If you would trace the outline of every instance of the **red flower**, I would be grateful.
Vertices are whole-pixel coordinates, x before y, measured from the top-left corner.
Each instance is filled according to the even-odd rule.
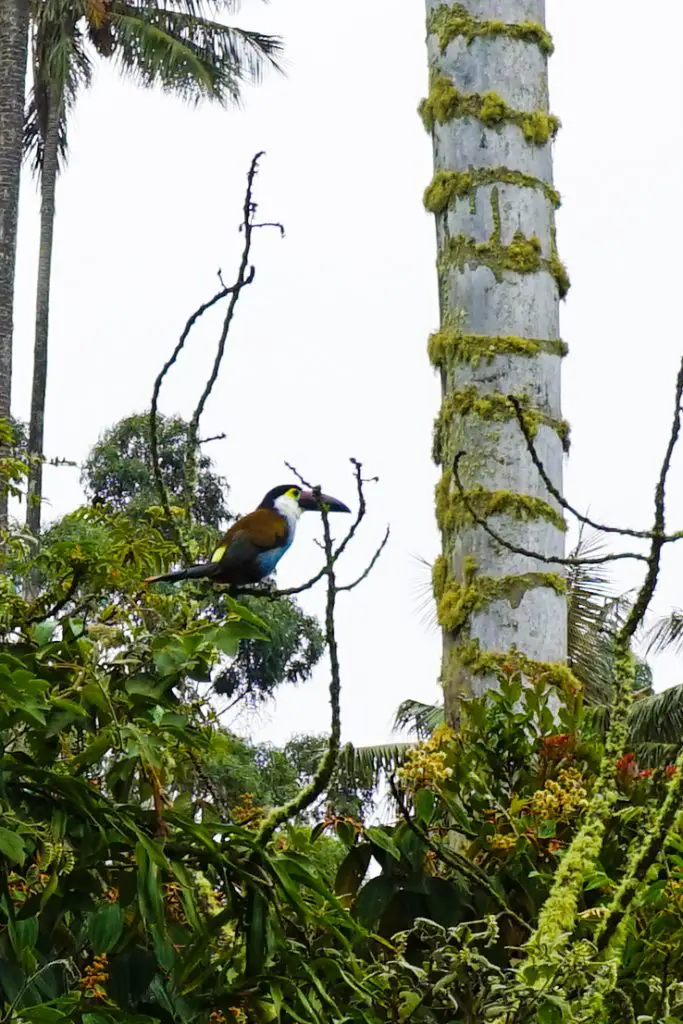
[[[676,774],[677,768],[676,764],[668,764],[665,769],[665,775],[670,777]]]

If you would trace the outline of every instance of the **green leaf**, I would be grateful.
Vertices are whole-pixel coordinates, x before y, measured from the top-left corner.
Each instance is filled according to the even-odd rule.
[[[112,950],[120,938],[123,928],[123,917],[119,903],[108,903],[99,907],[97,911],[91,917],[88,923],[88,936],[94,954],[106,954]]]
[[[335,893],[339,895],[351,894],[355,895],[366,874],[372,854],[372,847],[370,843],[363,843],[352,848],[339,866],[335,880],[334,887]]]
[[[540,838],[550,838],[555,836],[556,832],[556,821],[551,819],[539,822],[537,833]]]
[[[26,857],[26,852],[23,840],[17,833],[13,832],[6,828],[0,827],[0,851],[10,860],[22,866]]]
[[[417,820],[429,824],[433,814],[436,800],[435,795],[431,790],[422,788],[416,792],[414,800]]]
[[[360,891],[356,904],[356,914],[361,924],[368,928],[373,929],[377,924],[394,894],[399,890],[395,879],[382,875],[369,880]]]
[[[368,839],[377,846],[386,852],[397,861],[400,861],[401,857],[400,851],[391,837],[383,829],[376,827],[370,827],[365,830]]]
[[[567,1013],[569,1010],[569,1004],[563,999],[557,996],[547,995],[537,1010],[537,1018],[540,1024],[560,1024],[567,1019]]]
[[[86,748],[82,753],[74,759],[80,770],[100,761],[112,745],[112,737],[110,728],[105,728]]]
[[[354,826],[350,822],[342,821],[335,822],[335,832],[340,841],[348,848],[352,847],[355,839],[356,833]]]
[[[56,622],[50,620],[46,620],[35,625],[32,630],[32,637],[37,646],[41,647],[46,645],[51,639],[56,627]]]

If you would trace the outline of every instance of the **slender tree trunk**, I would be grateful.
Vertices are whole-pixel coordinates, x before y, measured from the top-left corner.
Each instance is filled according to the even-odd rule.
[[[436,215],[441,325],[428,344],[431,361],[440,371],[443,401],[435,426],[434,457],[444,470],[436,492],[436,510],[444,550],[434,567],[434,588],[444,640],[442,675],[447,721],[457,724],[462,696],[477,695],[496,684],[496,673],[516,648],[519,665],[528,677],[542,671],[549,682],[566,683],[566,603],[562,568],[510,551],[474,523],[468,505],[510,544],[552,557],[564,554],[564,523],[556,502],[551,498],[533,464],[507,395],[517,395],[540,457],[554,485],[561,490],[563,449],[568,431],[560,412],[560,367],[565,348],[559,337],[559,301],[570,285],[555,246],[554,211],[560,200],[552,186],[551,141],[560,123],[548,114],[547,58],[553,46],[544,26],[544,0],[459,0],[458,4],[427,0],[430,91],[420,111],[433,140],[435,176],[425,193],[425,206]],[[457,463],[462,490],[456,484],[455,455],[466,452]]]
[[[14,282],[25,91],[25,83],[28,47],[28,0],[0,0],[0,418],[9,418],[11,398],[13,315]],[[7,525],[7,496],[0,492],[0,528]]]
[[[42,463],[44,439],[44,422],[48,361],[48,348],[50,287],[55,209],[55,191],[58,167],[60,98],[50,89],[41,179],[41,220],[36,302],[33,378],[28,448],[33,459],[29,473],[26,525],[36,537],[40,532],[42,491]]]

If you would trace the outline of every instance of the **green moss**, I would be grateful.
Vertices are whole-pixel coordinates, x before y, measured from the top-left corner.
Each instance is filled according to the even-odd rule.
[[[566,594],[566,582],[559,574],[540,572],[497,577],[478,576],[468,573],[462,585],[451,579],[448,583],[437,605],[437,618],[443,629],[456,634],[462,631],[467,624],[471,615],[496,600],[507,600],[513,608],[517,608],[525,595],[531,590],[542,587],[553,589],[558,594]]]
[[[527,522],[542,519],[550,522],[563,532],[567,529],[563,516],[546,501],[538,497],[502,490],[489,490],[481,485],[467,490],[463,494],[451,488],[452,475],[448,472],[443,475],[446,479],[445,484],[438,483],[439,495],[446,489],[446,494],[442,496],[437,509],[437,521],[442,530],[458,529],[473,522],[468,506],[482,519],[487,519],[491,516],[505,514],[516,520]]]
[[[536,44],[544,55],[548,56],[552,54],[554,49],[551,36],[541,24],[529,21],[518,23],[508,23],[498,20],[485,19],[479,20],[473,17],[464,6],[459,4],[448,6],[443,4],[430,14],[427,23],[428,32],[437,35],[440,48],[443,52],[455,37],[464,37],[469,45],[476,37],[491,36],[504,36]]]
[[[430,335],[428,343],[428,355],[433,366],[446,368],[454,362],[466,363],[475,368],[483,361],[490,363],[496,356],[509,355],[533,357],[542,352],[563,357],[567,354],[568,346],[561,339],[533,339],[514,336],[496,336],[465,333],[458,329],[444,328]]]
[[[514,124],[519,127],[527,141],[536,145],[543,145],[556,135],[560,126],[559,118],[539,110],[528,112],[511,107],[496,93],[491,91],[481,94],[460,92],[448,77],[437,70],[432,68],[429,94],[420,104],[418,110],[427,131],[432,131],[436,123],[445,124],[456,118],[473,117],[481,121],[489,128],[498,128],[506,124]]]
[[[518,229],[509,245],[503,245],[495,234],[487,242],[478,242],[463,234],[450,238],[443,249],[440,258],[442,265],[454,266],[462,270],[469,264],[487,266],[499,283],[503,278],[503,272],[508,271],[524,274],[535,273],[545,269],[555,280],[560,298],[564,298],[569,288],[569,280],[566,270],[554,252],[550,259],[545,259],[541,253],[541,243],[536,236],[527,237]]]
[[[520,187],[533,188],[543,191],[554,208],[559,208],[561,201],[559,192],[550,185],[535,177],[503,167],[495,168],[472,168],[467,171],[440,170],[436,172],[432,181],[425,190],[423,198],[425,208],[435,214],[441,213],[458,199],[473,196],[478,187],[497,183],[516,185]]]
[[[448,577],[448,562],[444,555],[439,555],[434,562],[432,569],[432,584],[435,597],[439,601],[445,590]]]
[[[541,681],[558,689],[574,693],[582,691],[582,684],[565,664],[557,662],[542,662],[528,657],[514,648],[507,652],[483,652],[478,638],[470,638],[453,646],[450,656],[472,675],[495,675],[501,670],[501,666],[513,656],[521,671],[534,682]]]
[[[484,420],[502,422],[515,418],[515,413],[507,395],[497,392],[482,394],[475,385],[468,385],[465,389],[452,391],[444,397],[439,413],[434,425],[433,458],[437,464],[441,462],[444,445],[444,439],[454,416],[463,416],[474,414]],[[519,393],[516,397],[520,405],[526,428],[531,437],[535,437],[539,426],[544,424],[554,429],[562,441],[563,449],[568,452],[570,427],[566,420],[558,420],[531,405],[528,396]]]

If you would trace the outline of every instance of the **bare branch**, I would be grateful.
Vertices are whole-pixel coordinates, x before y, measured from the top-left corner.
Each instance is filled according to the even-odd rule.
[[[507,398],[513,408],[531,458],[542,480],[548,491],[561,507],[573,515],[580,522],[603,533],[612,533],[646,539],[651,537],[651,531],[639,531],[627,528],[620,528],[599,523],[580,513],[564,498],[562,494],[555,486],[549,476],[536,450],[535,444],[524,417],[524,412],[517,396],[508,394]]]
[[[244,244],[236,280],[224,319],[212,370],[189,423],[186,459],[185,486],[185,503],[188,510],[190,506],[190,496],[194,483],[198,429],[203,411],[218,376],[225,349],[228,334],[242,289],[253,281],[256,269],[249,265],[252,237],[255,226],[253,219],[258,205],[253,200],[253,186],[260,159],[264,155],[261,150],[253,158],[247,176],[247,185],[243,207],[243,219],[239,229],[244,232]]]
[[[304,487],[312,489],[313,485],[312,485],[306,480],[303,477],[293,465],[286,461],[285,460],[284,464],[292,473]]]
[[[365,569],[358,578],[351,583],[338,587],[338,592],[348,591],[352,590],[367,578],[380,556],[389,539],[390,533],[390,528],[388,525],[382,541]]]
[[[197,445],[207,444],[211,442],[226,439],[227,435],[225,432],[205,438],[197,439]]]
[[[453,475],[461,498],[466,509],[473,520],[479,526],[501,546],[510,551],[536,560],[548,564],[555,564],[567,566],[594,565],[625,559],[648,561],[648,557],[642,553],[630,552],[615,553],[593,558],[551,557],[514,544],[504,538],[488,524],[488,522],[477,513],[468,497],[459,475],[459,466],[461,459],[468,453],[461,451],[456,454],[453,464]]]
[[[161,471],[159,460],[157,425],[158,407],[158,400],[163,380],[177,360],[194,325],[206,312],[230,293],[232,289],[224,287],[219,271],[222,288],[212,298],[198,307],[189,318],[171,355],[155,379],[152,396],[149,421],[150,425],[150,443],[153,473],[160,500],[167,520],[173,531],[180,549],[186,561],[190,560],[186,551],[175,520],[171,512],[168,495]]]

